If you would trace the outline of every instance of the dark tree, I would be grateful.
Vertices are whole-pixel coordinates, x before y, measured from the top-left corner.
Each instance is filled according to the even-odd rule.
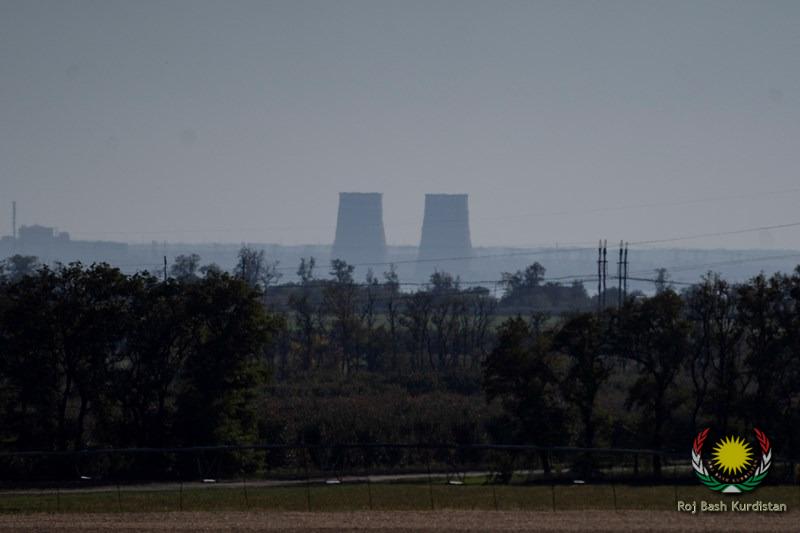
[[[288,304],[294,315],[294,322],[296,326],[296,336],[301,347],[301,366],[304,371],[308,371],[313,367],[317,332],[315,317],[318,305],[314,301],[314,292],[311,286],[314,281],[313,271],[316,261],[312,257],[307,260],[302,258],[296,274],[300,280],[300,289],[291,293]]]
[[[625,408],[640,408],[641,432],[648,435],[647,446],[652,449],[662,448],[664,441],[664,427],[668,426],[674,413],[684,399],[675,389],[675,381],[687,357],[689,324],[684,317],[682,299],[674,291],[666,290],[647,300],[628,300],[619,315],[615,330],[615,343],[619,356],[632,363],[636,378],[629,388]],[[661,472],[660,456],[654,455],[653,460],[654,475],[659,476]]]
[[[38,258],[34,256],[25,256],[16,254],[3,261],[0,265],[0,277],[5,278],[11,282],[17,281],[23,277],[34,274],[40,265]]]
[[[180,390],[182,373],[188,359],[197,346],[198,338],[196,334],[200,323],[189,304],[185,288],[173,279],[161,284],[156,277],[141,274],[131,277],[134,297],[131,304],[128,340],[125,347],[126,364],[115,367],[112,371],[112,381],[115,399],[119,402],[120,418],[109,431],[108,441],[115,441],[113,433],[127,445],[154,447],[175,445],[171,430],[175,423],[175,398]]]
[[[555,335],[552,348],[567,357],[566,373],[561,382],[561,389],[566,399],[577,412],[581,425],[580,444],[585,447],[595,446],[598,423],[597,410],[597,401],[601,391],[610,377],[612,368],[608,355],[606,342],[607,334],[605,322],[593,314],[586,313],[578,315],[567,321]]]
[[[4,370],[20,401],[8,407],[14,411],[10,418],[19,417],[18,435],[20,445],[62,450],[82,448],[86,443],[87,423],[92,413],[101,417],[107,406],[104,401],[112,367],[121,361],[124,335],[129,314],[130,290],[129,281],[118,269],[102,264],[85,269],[79,262],[53,270],[43,267],[34,274],[23,277],[7,289],[7,303],[2,321],[4,325],[2,343],[5,359]]]
[[[384,273],[384,290],[386,297],[386,315],[389,328],[391,355],[391,366],[394,371],[398,366],[398,346],[399,292],[400,282],[394,265],[390,265],[390,270]]]
[[[324,286],[324,303],[325,307],[332,318],[332,338],[339,351],[342,373],[347,374],[355,369],[356,344],[359,327],[357,312],[357,287],[353,278],[354,267],[339,259],[333,259],[331,263],[330,275],[334,278]]]
[[[715,274],[708,274],[702,283],[691,287],[686,295],[687,307],[693,326],[690,338],[691,354],[689,363],[694,392],[693,423],[697,429],[700,414],[706,409],[710,417],[710,422],[721,431],[729,430],[747,384],[744,368],[744,357],[742,342],[744,331],[742,323],[737,319],[737,292],[729,283]]]
[[[508,319],[499,326],[495,348],[489,354],[483,364],[483,385],[488,402],[498,400],[515,422],[510,436],[516,442],[541,445],[564,445],[566,441],[566,419],[549,350],[550,338],[546,335],[535,335],[524,320],[518,317]],[[543,453],[542,458],[545,469],[549,471],[547,456]]]
[[[418,291],[405,298],[405,303],[400,320],[408,333],[407,338],[413,366],[420,370],[424,365],[424,354],[429,342],[429,329],[432,301],[432,295],[426,291]],[[433,359],[429,358],[430,369],[434,368]]]
[[[260,293],[242,281],[224,274],[218,276],[214,275],[190,286],[187,296],[187,305],[195,316],[194,333],[196,345],[185,361],[181,389],[176,399],[179,442],[186,446],[254,442],[258,437],[258,394],[267,380],[267,370],[261,355],[278,325],[274,317],[266,314],[260,300]]]
[[[745,368],[748,376],[748,384],[745,390],[746,400],[740,409],[751,425],[755,425],[775,437],[775,441],[784,443],[784,449],[791,450],[798,441],[798,414],[794,403],[800,395],[800,270],[791,275],[776,274],[767,280],[762,274],[738,287],[737,307],[738,319],[743,330],[743,342],[746,348]]]
[[[444,368],[453,362],[451,355],[453,349],[452,345],[458,329],[458,314],[461,309],[459,295],[460,291],[459,280],[448,273],[437,271],[430,276],[430,292],[431,296],[430,315],[431,332],[429,350],[429,358],[432,367]],[[433,357],[434,352],[437,356],[435,365]]]
[[[172,277],[182,282],[189,282],[198,279],[198,271],[200,264],[200,256],[196,254],[192,254],[188,255],[177,255],[170,269],[170,273]]]

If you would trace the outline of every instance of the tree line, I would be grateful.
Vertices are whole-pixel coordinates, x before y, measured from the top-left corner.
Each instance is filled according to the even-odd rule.
[[[608,309],[600,313],[580,313],[560,320],[543,329],[520,317],[508,319],[499,328],[495,347],[484,362],[484,387],[489,399],[498,401],[509,416],[505,440],[563,446],[567,441],[582,446],[644,447],[652,449],[684,449],[699,430],[708,426],[721,433],[734,431],[747,436],[755,426],[769,433],[777,451],[794,457],[800,437],[800,266],[793,274],[758,275],[745,283],[732,284],[712,273],[680,294],[664,287],[652,297],[640,296],[628,299],[619,309]],[[660,472],[659,457],[655,457],[654,472]]]
[[[166,278],[145,272],[127,275],[106,264],[39,266],[34,258],[12,257],[0,266],[0,446],[9,449],[78,449],[95,446],[183,446],[253,442],[289,443],[386,442],[479,442],[684,449],[697,430],[710,424],[722,431],[760,427],[770,435],[778,452],[790,452],[798,442],[798,405],[800,394],[800,271],[731,284],[713,273],[679,293],[662,284],[655,295],[631,294],[620,307],[588,312],[596,306],[581,285],[547,283],[541,264],[503,276],[503,295],[496,298],[488,287],[463,286],[458,278],[439,271],[424,285],[407,292],[393,269],[356,283],[353,266],[336,259],[322,278],[312,257],[301,260],[295,281],[280,284],[280,270],[260,253],[243,247],[236,267],[230,274],[213,265],[202,266],[198,256],[178,256]]]
[[[191,284],[172,279],[163,281],[147,273],[124,275],[117,269],[103,264],[86,267],[77,263],[51,269],[44,265],[28,275],[3,283],[0,301],[0,436],[4,446],[19,449],[68,450],[100,445],[158,446],[247,441],[257,437],[257,396],[269,373],[262,356],[273,334],[280,328],[279,318],[265,313],[258,292],[242,281],[224,273],[212,272]]]

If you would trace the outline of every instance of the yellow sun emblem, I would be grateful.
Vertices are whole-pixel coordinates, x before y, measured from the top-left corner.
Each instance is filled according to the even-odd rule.
[[[722,438],[715,446],[713,452],[713,461],[720,470],[730,475],[739,473],[746,469],[751,463],[753,456],[751,446],[740,437],[729,437]]]

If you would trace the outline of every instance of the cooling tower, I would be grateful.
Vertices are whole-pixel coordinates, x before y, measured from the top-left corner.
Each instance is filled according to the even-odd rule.
[[[331,258],[343,259],[351,264],[372,263],[381,263],[385,261],[386,255],[386,246],[382,215],[382,193],[340,193],[336,233]],[[374,270],[379,271],[380,266],[376,266]]]
[[[438,270],[462,275],[469,270],[469,263],[467,259],[448,260],[444,262],[444,258],[467,258],[471,256],[472,250],[469,225],[468,202],[468,194],[426,194],[424,215],[419,253],[418,274],[429,273]]]

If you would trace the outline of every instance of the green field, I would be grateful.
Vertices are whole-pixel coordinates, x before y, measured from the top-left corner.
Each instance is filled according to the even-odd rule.
[[[588,509],[605,510],[675,510],[677,500],[740,501],[761,500],[787,504],[789,511],[800,508],[800,486],[765,486],[750,494],[736,497],[715,494],[700,486],[562,485],[509,485],[475,484],[453,485],[417,483],[345,483],[337,485],[320,484],[268,487],[242,483],[200,487],[162,487],[151,489],[116,487],[92,490],[51,490],[8,492],[0,493],[0,513],[66,512],[86,513],[91,512],[233,511],[254,510],[299,511],[407,510],[451,509],[559,511]]]

